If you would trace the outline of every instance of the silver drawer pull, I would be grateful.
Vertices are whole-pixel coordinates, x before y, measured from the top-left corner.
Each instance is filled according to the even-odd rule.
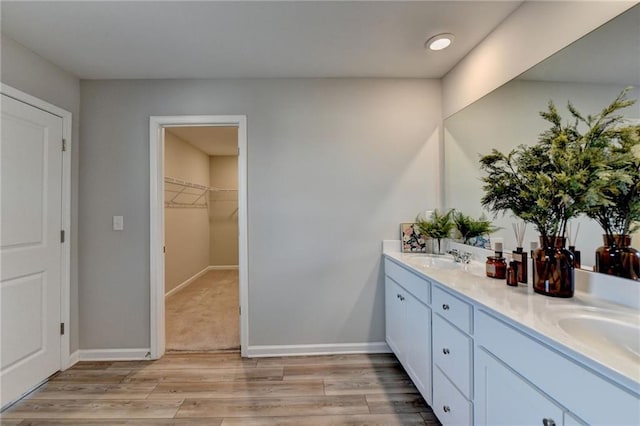
[[[542,421],[543,425],[546,426],[556,426],[556,424],[554,420],[549,418],[544,418]]]
[[[447,348],[443,348],[443,354],[447,355],[448,354],[450,353],[450,350]]]
[[[449,310],[450,308],[448,304],[443,304],[442,307],[443,310]]]
[[[449,406],[445,405],[444,407],[443,405],[443,411],[446,413],[450,412],[451,410]],[[549,426],[551,426],[550,424]]]

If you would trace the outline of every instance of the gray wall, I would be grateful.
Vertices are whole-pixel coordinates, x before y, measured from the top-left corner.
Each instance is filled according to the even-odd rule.
[[[381,239],[397,239],[399,222],[412,220],[418,212],[437,205],[441,111],[440,81],[430,80],[396,80],[378,79],[272,80],[220,80],[82,81],[82,141],[80,177],[80,278],[82,283],[80,345],[84,349],[149,347],[149,115],[246,114],[248,118],[249,345],[305,344],[378,342],[384,340],[383,284],[380,261]],[[125,232],[110,231],[112,214],[124,214]]]
[[[72,184],[71,197],[71,284],[71,301],[70,348],[72,353],[79,348],[78,298],[78,171],[79,147],[80,99],[80,82],[78,78],[44,59],[3,34],[0,38],[1,63],[0,78],[2,82],[17,89],[55,105],[72,113],[72,146],[71,180]]]

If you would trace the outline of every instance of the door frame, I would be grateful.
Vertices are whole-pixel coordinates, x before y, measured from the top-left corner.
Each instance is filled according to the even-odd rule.
[[[71,272],[71,239],[72,235],[71,226],[71,155],[73,146],[72,139],[72,113],[3,83],[2,82],[0,92],[5,95],[16,100],[61,118],[63,138],[66,142],[66,150],[61,152],[62,158],[61,230],[65,231],[65,240],[61,245],[61,274],[60,278],[61,288],[60,302],[61,322],[65,324],[65,333],[60,336],[60,370],[65,370],[75,363],[71,358],[70,338],[71,328],[71,318],[70,314],[71,302],[70,282]]]
[[[187,116],[151,116],[149,132],[150,138],[150,304],[150,354],[152,359],[158,359],[164,354],[166,345],[165,336],[164,248],[164,152],[163,133],[165,127],[224,126],[238,127],[238,192],[239,266],[240,336],[241,356],[246,357],[249,338],[248,319],[249,308],[248,303],[248,250],[247,217],[247,124],[246,115],[191,115]]]

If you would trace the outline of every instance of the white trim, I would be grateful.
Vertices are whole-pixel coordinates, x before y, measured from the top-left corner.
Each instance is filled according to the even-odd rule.
[[[125,349],[101,349],[79,350],[79,361],[123,361],[146,360],[150,360],[150,352],[149,348],[130,348]]]
[[[164,239],[163,163],[164,151],[162,133],[165,126],[238,126],[238,212],[239,242],[239,293],[241,313],[240,328],[241,356],[246,356],[249,338],[248,268],[247,181],[247,120],[245,115],[236,115],[224,116],[216,115],[214,116],[151,116],[149,129],[150,141],[150,305],[150,349],[152,359],[159,359],[165,353],[164,270],[164,255],[163,251]]]
[[[240,266],[236,265],[212,265],[208,267],[208,270],[238,270]]]
[[[70,355],[69,359],[69,363],[66,368],[70,368],[71,367],[80,361],[80,350],[76,350]]]
[[[67,144],[66,151],[62,153],[62,198],[61,202],[62,216],[61,226],[65,233],[65,242],[62,246],[61,253],[61,289],[60,302],[61,322],[64,322],[66,330],[65,334],[61,336],[60,365],[60,370],[67,369],[71,362],[70,351],[70,334],[71,328],[70,301],[71,251],[71,169],[72,135],[72,113],[33,96],[2,83],[0,93],[62,118],[63,136]]]
[[[181,283],[166,293],[165,294],[165,298],[181,290],[188,285],[208,272],[210,268],[210,266],[208,266],[191,277]]]
[[[283,345],[256,345],[248,347],[246,352],[248,357],[296,356],[309,355],[344,354],[362,354],[385,353],[393,353],[386,342],[370,342],[372,343],[330,344]]]

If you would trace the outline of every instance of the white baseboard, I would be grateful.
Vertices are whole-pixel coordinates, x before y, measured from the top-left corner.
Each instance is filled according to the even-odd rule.
[[[142,360],[150,360],[150,348],[129,348],[127,349],[101,349],[79,350],[79,361],[119,361]]]
[[[179,291],[190,284],[197,279],[208,272],[210,267],[205,267],[205,268],[191,277],[181,283],[180,284],[169,291],[165,293],[165,298]]]
[[[68,364],[65,369],[67,369],[71,367],[77,363],[80,359],[80,352],[81,351],[77,350],[70,354]]]
[[[208,267],[208,270],[236,270],[238,269],[238,265],[212,265]]]
[[[373,342],[371,343],[335,344],[317,344],[295,345],[254,345],[247,348],[246,354],[249,358],[256,357],[287,356],[317,355],[340,354],[357,354],[380,353],[390,353],[392,352],[386,342]]]

